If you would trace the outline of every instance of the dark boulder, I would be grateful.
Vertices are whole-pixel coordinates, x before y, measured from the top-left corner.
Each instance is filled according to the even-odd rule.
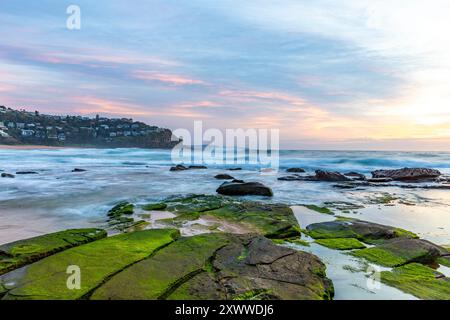
[[[245,183],[245,181],[243,180],[235,179],[231,181],[234,183]]]
[[[31,171],[20,171],[15,173],[18,175],[27,175],[38,174],[37,172]]]
[[[14,178],[16,177],[12,174],[6,173],[2,173],[1,176],[3,178]]]
[[[377,170],[372,172],[373,178],[390,178],[396,181],[427,181],[434,180],[441,176],[441,172],[437,170],[433,169],[423,168],[402,168],[404,169],[390,170]]]
[[[206,166],[196,165],[192,165],[187,168],[189,169],[207,169],[207,168]]]
[[[290,168],[286,170],[287,172],[292,173],[303,173],[306,171],[302,168]]]
[[[79,168],[76,168],[71,171],[75,173],[85,172],[87,171],[87,170]]]
[[[177,165],[173,167],[171,167],[170,171],[183,171],[188,170],[188,168],[182,165]]]
[[[321,181],[334,182],[345,181],[349,181],[352,179],[350,179],[338,172],[332,172],[320,170],[317,170],[316,173],[316,177],[315,175],[316,180]]]
[[[235,183],[231,182],[226,182],[219,187],[216,191],[220,194],[225,195],[235,196],[256,195],[272,197],[273,193],[270,188],[258,182]]]
[[[215,176],[215,179],[222,180],[232,180],[236,179],[232,176],[227,174],[219,174]]]
[[[229,168],[226,170],[233,171],[240,171],[243,169],[241,168]]]

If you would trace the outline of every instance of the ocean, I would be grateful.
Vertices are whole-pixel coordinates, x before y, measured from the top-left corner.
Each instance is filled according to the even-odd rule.
[[[274,198],[249,197],[256,200],[285,203],[291,205],[302,227],[330,216],[317,214],[305,214],[303,204],[328,205],[340,215],[404,228],[417,233],[420,237],[442,245],[450,245],[450,190],[407,189],[396,187],[365,187],[347,190],[334,187],[334,183],[299,181],[279,181],[278,177],[289,175],[285,169],[292,167],[300,167],[312,174],[318,169],[343,172],[356,171],[370,176],[370,172],[377,169],[391,169],[407,167],[426,167],[438,169],[444,174],[450,175],[450,153],[440,152],[406,152],[280,151],[280,167],[278,172],[267,173],[256,165],[235,164],[221,165],[209,165],[207,170],[192,170],[173,172],[169,170],[172,164],[170,150],[116,149],[77,149],[67,148],[57,149],[8,148],[0,150],[0,172],[14,174],[20,171],[34,171],[38,174],[18,175],[13,179],[0,177],[0,244],[65,229],[87,227],[102,227],[106,225],[106,213],[117,202],[125,200],[140,204],[161,200],[169,196],[191,194],[213,194],[222,181],[214,179],[215,174],[228,173],[237,179],[262,182],[273,189]],[[345,255],[312,243],[308,250],[320,256],[327,265],[328,273],[337,287],[337,299],[372,299],[381,298],[410,299],[414,298],[386,285],[375,293],[360,288],[365,287],[366,277],[363,273],[353,273],[345,270],[344,266],[352,265],[356,268],[358,263]],[[392,204],[379,204],[376,199],[388,193],[398,199]],[[233,167],[242,167],[242,171],[225,171]],[[84,169],[86,172],[71,172],[76,168]],[[450,273],[450,269],[442,271]]]

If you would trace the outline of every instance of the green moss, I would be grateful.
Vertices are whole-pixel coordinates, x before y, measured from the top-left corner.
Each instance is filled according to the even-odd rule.
[[[0,246],[0,275],[17,268],[21,267],[56,253],[70,248],[106,237],[106,232],[100,229],[74,229],[54,233],[18,241]]]
[[[347,238],[359,238],[359,235],[355,232],[349,229],[343,229],[339,230],[328,228],[324,226],[324,227],[317,228],[313,230],[308,230],[308,235],[313,238],[316,239],[326,239]]]
[[[142,207],[143,210],[150,211],[156,211],[165,210],[167,208],[167,204],[163,203],[156,203],[152,204],[149,204]]]
[[[248,247],[244,246],[242,249],[241,253],[237,258],[238,261],[242,261],[246,259],[249,253],[249,251]]]
[[[368,248],[356,251],[351,253],[356,257],[363,258],[367,260],[383,266],[392,267],[398,266],[404,264],[408,260],[400,256],[396,255],[391,252],[381,248],[374,247],[372,248]]]
[[[391,272],[385,271],[381,273],[381,281],[384,283],[397,288],[405,292],[413,295],[421,299],[434,300],[448,300],[450,296],[450,279],[444,277],[443,275],[428,267],[417,263],[412,263],[401,267],[396,268]]]
[[[366,248],[366,246],[358,240],[353,238],[339,238],[337,239],[319,239],[315,241],[317,243],[323,246],[325,246],[332,249],[343,250],[349,250]]]
[[[333,211],[326,207],[322,207],[315,205],[306,205],[305,207],[311,210],[315,211],[319,213],[331,215],[334,215]]]
[[[134,222],[134,218],[128,217],[134,213],[134,205],[128,202],[121,202],[112,208],[108,213],[109,220],[108,221],[108,225],[112,228],[116,230],[123,231],[133,226]]]
[[[400,228],[396,228],[394,231],[395,237],[402,237],[415,239],[419,239],[419,236],[414,233]]]
[[[130,233],[131,232],[141,231],[145,229],[146,227],[150,225],[150,223],[146,221],[142,220],[138,221],[139,222],[134,223],[130,226],[125,229],[124,232]]]
[[[134,213],[134,205],[128,202],[121,202],[115,206],[108,212],[108,216],[111,217],[115,217],[125,215],[130,215]]]
[[[200,273],[212,268],[209,262],[215,251],[228,243],[227,235],[215,233],[216,234],[207,234],[181,239],[168,246],[151,257],[138,263],[118,274],[94,292],[91,299],[109,299],[119,296],[124,299],[143,299],[147,300],[162,299],[167,299],[176,287]]]
[[[301,235],[300,228],[291,209],[287,206],[274,204],[263,204],[252,202],[242,202],[227,205],[219,209],[208,211],[207,214],[217,218],[244,224],[271,239],[279,239],[295,237]]]
[[[202,216],[211,216],[217,219],[230,221],[235,223],[242,224],[247,228],[255,232],[261,233],[267,237],[277,239],[295,237],[301,234],[299,225],[292,211],[289,206],[280,204],[269,204],[247,201],[239,201],[233,198],[221,196],[199,195],[194,195],[183,198],[169,199],[164,202],[167,206],[167,210],[175,213],[178,217],[164,221],[175,226],[181,226],[184,222],[189,221],[196,220]]]
[[[67,300],[80,299],[102,284],[108,278],[134,263],[147,257],[160,248],[167,245],[179,236],[179,231],[171,229],[162,229],[158,230],[149,230],[120,235],[100,240],[58,253],[29,266],[24,274],[18,273],[13,282],[16,283],[4,298],[8,299],[44,299]],[[72,265],[79,266],[81,273],[81,290],[68,290],[66,283],[69,276],[66,272],[67,268]],[[166,268],[164,272],[170,269]]]
[[[248,301],[257,300],[265,300],[270,297],[271,290],[252,290],[235,296],[233,299],[234,300],[244,300]]]
[[[383,204],[388,205],[386,204],[390,204],[394,201],[399,199],[395,196],[388,193],[384,193],[380,196],[378,196],[371,199],[371,202],[377,204]]]

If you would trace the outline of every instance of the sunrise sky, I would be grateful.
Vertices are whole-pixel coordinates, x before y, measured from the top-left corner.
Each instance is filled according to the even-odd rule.
[[[0,105],[57,114],[74,114],[131,117],[148,123],[171,128],[191,128],[194,120],[203,120],[206,128],[279,128],[282,148],[333,149],[450,150],[450,2],[446,0],[340,0],[271,0],[179,0],[116,1],[112,0],[32,1],[0,1]],[[81,30],[67,30],[66,25],[66,7],[76,3],[81,9]]]

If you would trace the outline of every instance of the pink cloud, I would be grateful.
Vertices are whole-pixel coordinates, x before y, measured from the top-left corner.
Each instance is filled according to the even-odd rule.
[[[202,80],[192,79],[181,75],[166,73],[157,72],[149,71],[135,71],[132,76],[136,79],[147,81],[154,81],[179,86],[185,85],[189,85],[206,84]]]
[[[275,91],[271,92],[258,91],[224,90],[220,92],[219,91],[219,95],[229,98],[244,102],[261,101],[261,100],[265,101],[280,102],[284,102],[293,105],[301,106],[306,104],[306,101],[304,99],[291,95],[280,92]]]
[[[103,113],[105,114],[120,115],[141,116],[145,116],[154,115],[154,113],[148,110],[144,110],[142,106],[126,102],[115,101],[94,97],[76,97],[74,100],[75,103],[81,104],[81,106],[74,109],[74,111],[83,114]]]

